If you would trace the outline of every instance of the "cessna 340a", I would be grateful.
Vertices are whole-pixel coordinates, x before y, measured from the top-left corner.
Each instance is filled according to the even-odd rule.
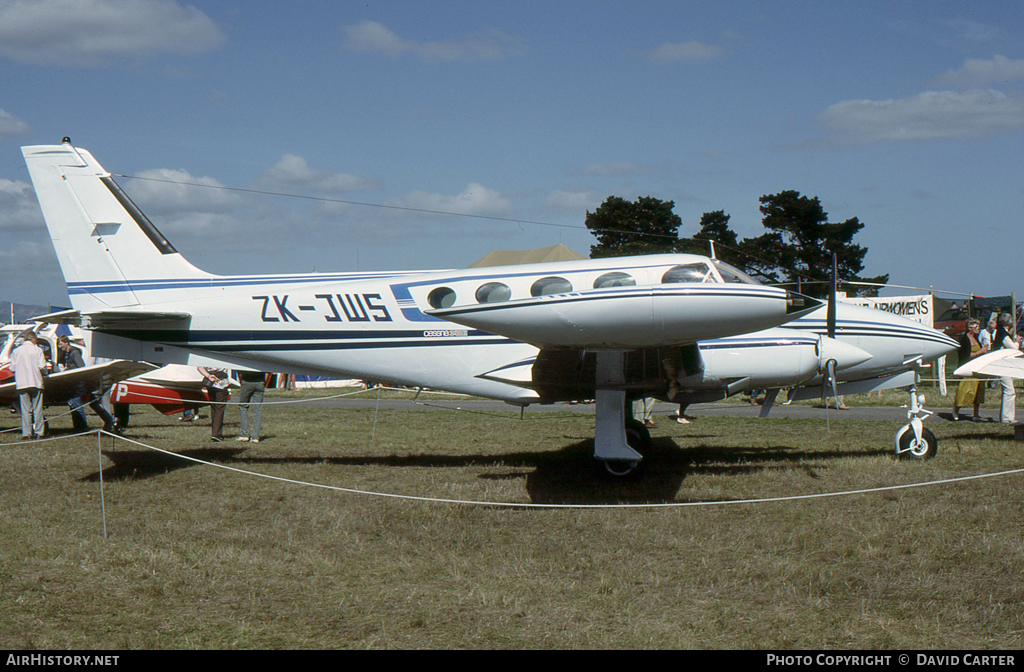
[[[224,366],[236,369],[338,375],[439,389],[505,400],[518,405],[572,398],[558,394],[558,384],[529,384],[516,365],[536,359],[552,364],[541,368],[546,381],[576,366],[564,353],[595,351],[598,361],[589,396],[598,398],[595,456],[601,460],[635,462],[641,456],[626,444],[626,389],[623,362],[628,351],[693,345],[699,340],[729,336],[777,326],[814,309],[820,303],[789,291],[762,286],[727,265],[696,255],[662,255],[454,271],[280,275],[219,276],[199,270],[183,258],[87,151],[76,148],[67,140],[59,145],[24,147],[23,152],[75,311],[47,319],[76,319],[93,333],[93,354],[150,362]]]
[[[873,355],[857,346],[821,334],[786,332],[789,341],[802,340],[802,348],[786,350],[786,357],[734,358],[727,365],[709,365],[697,343],[770,329],[816,310],[822,302],[776,288],[766,287],[719,260],[684,254],[615,258],[461,270],[220,276],[199,270],[183,258],[91,155],[66,139],[61,145],[22,148],[74,309],[45,318],[75,322],[92,331],[93,354],[151,362],[221,366],[234,369],[336,375],[438,389],[503,400],[516,405],[596,398],[595,456],[616,473],[630,470],[642,457],[634,448],[650,439],[628,412],[627,400],[648,395],[670,400],[698,379],[731,394],[768,376],[776,387],[794,385],[820,375],[830,365],[835,372],[865,364]]]

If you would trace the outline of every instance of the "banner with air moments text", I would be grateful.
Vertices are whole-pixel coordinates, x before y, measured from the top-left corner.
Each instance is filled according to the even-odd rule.
[[[902,316],[933,328],[934,314],[934,304],[932,295],[918,295],[916,296],[882,297],[836,297],[839,301],[868,307]]]

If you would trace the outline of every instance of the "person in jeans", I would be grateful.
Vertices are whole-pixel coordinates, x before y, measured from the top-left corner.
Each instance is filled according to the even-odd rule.
[[[24,340],[10,355],[10,369],[15,375],[15,385],[18,396],[22,423],[22,437],[27,440],[34,438],[42,438],[45,430],[45,418],[43,414],[43,377],[47,371],[47,363],[42,350],[37,344],[37,337],[33,330],[27,330],[20,337]]]
[[[238,376],[240,387],[239,407],[240,415],[240,434],[236,440],[254,443],[260,443],[261,413],[265,389],[265,377],[262,372],[238,371]]]
[[[71,410],[74,431],[80,432],[88,430],[88,425],[84,406],[88,405],[101,419],[104,423],[104,431],[112,433],[117,431],[115,419],[102,405],[103,393],[99,390],[92,391],[85,382],[81,382],[76,385],[75,392],[76,396],[69,399],[68,403]],[[57,341],[58,351],[58,362],[65,371],[84,367],[84,361],[80,351],[71,344],[69,338],[65,335],[60,335]]]

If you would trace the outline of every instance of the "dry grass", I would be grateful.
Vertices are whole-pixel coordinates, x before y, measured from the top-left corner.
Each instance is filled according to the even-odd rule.
[[[0,475],[0,646],[6,648],[681,648],[1020,648],[1024,636],[1022,475],[822,499],[651,509],[514,509],[396,500],[302,487],[190,463],[106,439],[102,464],[109,539],[103,539],[96,438],[86,437],[4,447]],[[130,437],[240,469],[308,482],[420,496],[509,502],[582,504],[720,502],[908,484],[1024,467],[1024,448],[1005,427],[934,422],[940,456],[926,463],[895,462],[889,454],[897,423],[832,420],[830,435],[819,421],[700,418],[686,428],[661,423],[640,474],[619,481],[603,475],[590,458],[593,417],[570,414],[479,414],[432,411],[380,412],[352,411],[268,407],[263,444],[209,443],[209,426],[185,426],[150,411],[133,416]]]

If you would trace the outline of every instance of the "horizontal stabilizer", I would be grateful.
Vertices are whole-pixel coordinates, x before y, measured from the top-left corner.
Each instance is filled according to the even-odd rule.
[[[191,314],[182,312],[126,311],[106,311],[85,313],[75,310],[66,310],[30,318],[33,322],[74,325],[93,330],[146,329],[187,328]]]
[[[87,313],[82,315],[81,324],[83,328],[95,330],[139,329],[150,329],[187,328],[192,314],[179,312],[108,311],[101,312]]]
[[[71,309],[60,311],[39,316],[29,318],[29,322],[72,325],[78,326],[80,324],[81,314],[76,310]]]

